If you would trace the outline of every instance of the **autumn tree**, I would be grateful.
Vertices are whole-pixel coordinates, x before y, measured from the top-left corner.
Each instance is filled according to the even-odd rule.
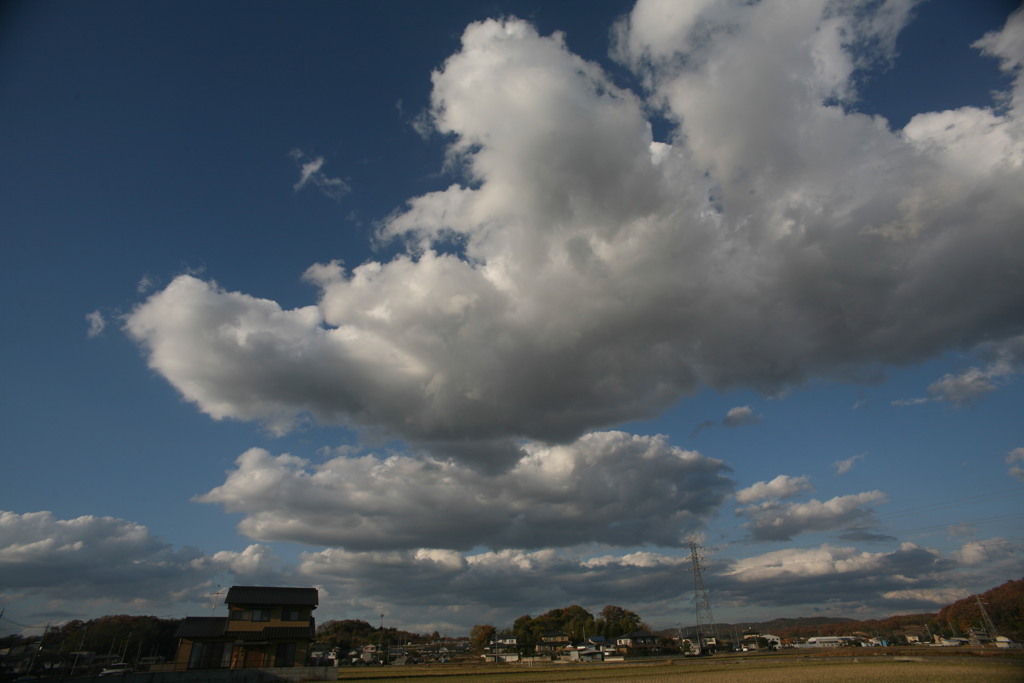
[[[474,652],[483,653],[484,651],[493,640],[496,633],[496,629],[493,625],[487,624],[485,625],[473,625],[470,635],[470,641]]]
[[[1009,636],[1015,640],[1024,636],[1024,579],[1008,581],[977,596],[972,596],[958,601],[941,609],[937,615],[937,622],[950,624],[962,634],[973,628],[986,628],[979,603],[979,597],[987,614],[1000,634]]]

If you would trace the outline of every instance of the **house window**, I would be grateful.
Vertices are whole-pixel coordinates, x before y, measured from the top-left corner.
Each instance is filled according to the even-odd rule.
[[[250,621],[251,617],[251,612],[248,610],[231,610],[230,615],[230,621]]]
[[[268,621],[270,620],[270,609],[252,609],[252,614],[251,621],[261,622]]]
[[[290,667],[294,665],[296,647],[295,643],[279,643],[276,649],[275,666],[280,667]]]
[[[188,665],[188,669],[202,669],[217,668],[223,666],[224,643],[216,643],[196,642],[192,644]]]
[[[282,617],[281,617],[283,621],[302,621],[301,612],[297,609],[290,609],[286,608],[282,610]]]

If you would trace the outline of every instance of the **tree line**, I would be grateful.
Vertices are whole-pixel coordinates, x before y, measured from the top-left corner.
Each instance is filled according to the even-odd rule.
[[[356,650],[367,644],[420,644],[441,642],[442,636],[438,631],[428,634],[421,634],[390,627],[375,627],[363,620],[353,619],[327,621],[317,627],[316,632],[317,647],[330,648],[336,647],[344,651]]]
[[[40,635],[28,635],[12,634],[0,638],[0,648],[9,648],[41,642],[41,649],[53,653],[92,652],[98,655],[114,655],[125,661],[134,662],[143,657],[162,657],[169,661],[174,658],[178,642],[174,636],[180,624],[181,619],[163,619],[152,616],[109,615],[85,621],[73,620],[62,625],[49,627]]]
[[[535,617],[524,615],[515,620],[511,628],[499,629],[489,624],[475,625],[470,634],[470,641],[475,651],[482,652],[494,639],[515,638],[518,650],[525,654],[532,654],[546,631],[563,631],[572,642],[582,642],[593,636],[601,636],[613,641],[620,636],[634,631],[650,629],[635,612],[615,605],[606,605],[596,617],[578,604],[566,607],[556,608]]]

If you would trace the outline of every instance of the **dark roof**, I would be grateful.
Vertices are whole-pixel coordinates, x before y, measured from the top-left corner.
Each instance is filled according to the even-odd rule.
[[[225,599],[225,604],[254,605],[275,605],[318,606],[318,592],[316,588],[282,587],[254,586],[232,586],[229,590]]]
[[[220,637],[225,633],[228,619],[225,617],[187,617],[179,626],[175,635],[176,638],[189,638]]]

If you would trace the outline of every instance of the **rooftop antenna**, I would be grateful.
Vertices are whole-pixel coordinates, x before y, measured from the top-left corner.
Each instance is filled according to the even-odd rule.
[[[211,599],[211,615],[214,615],[217,605],[219,596],[221,595],[223,591],[221,585],[217,583],[217,591],[210,595]]]
[[[710,603],[704,584],[702,574],[702,549],[692,537],[689,542],[694,583],[696,622],[698,647],[701,654],[706,654],[710,652],[708,641],[713,638],[717,643],[717,633]]]

